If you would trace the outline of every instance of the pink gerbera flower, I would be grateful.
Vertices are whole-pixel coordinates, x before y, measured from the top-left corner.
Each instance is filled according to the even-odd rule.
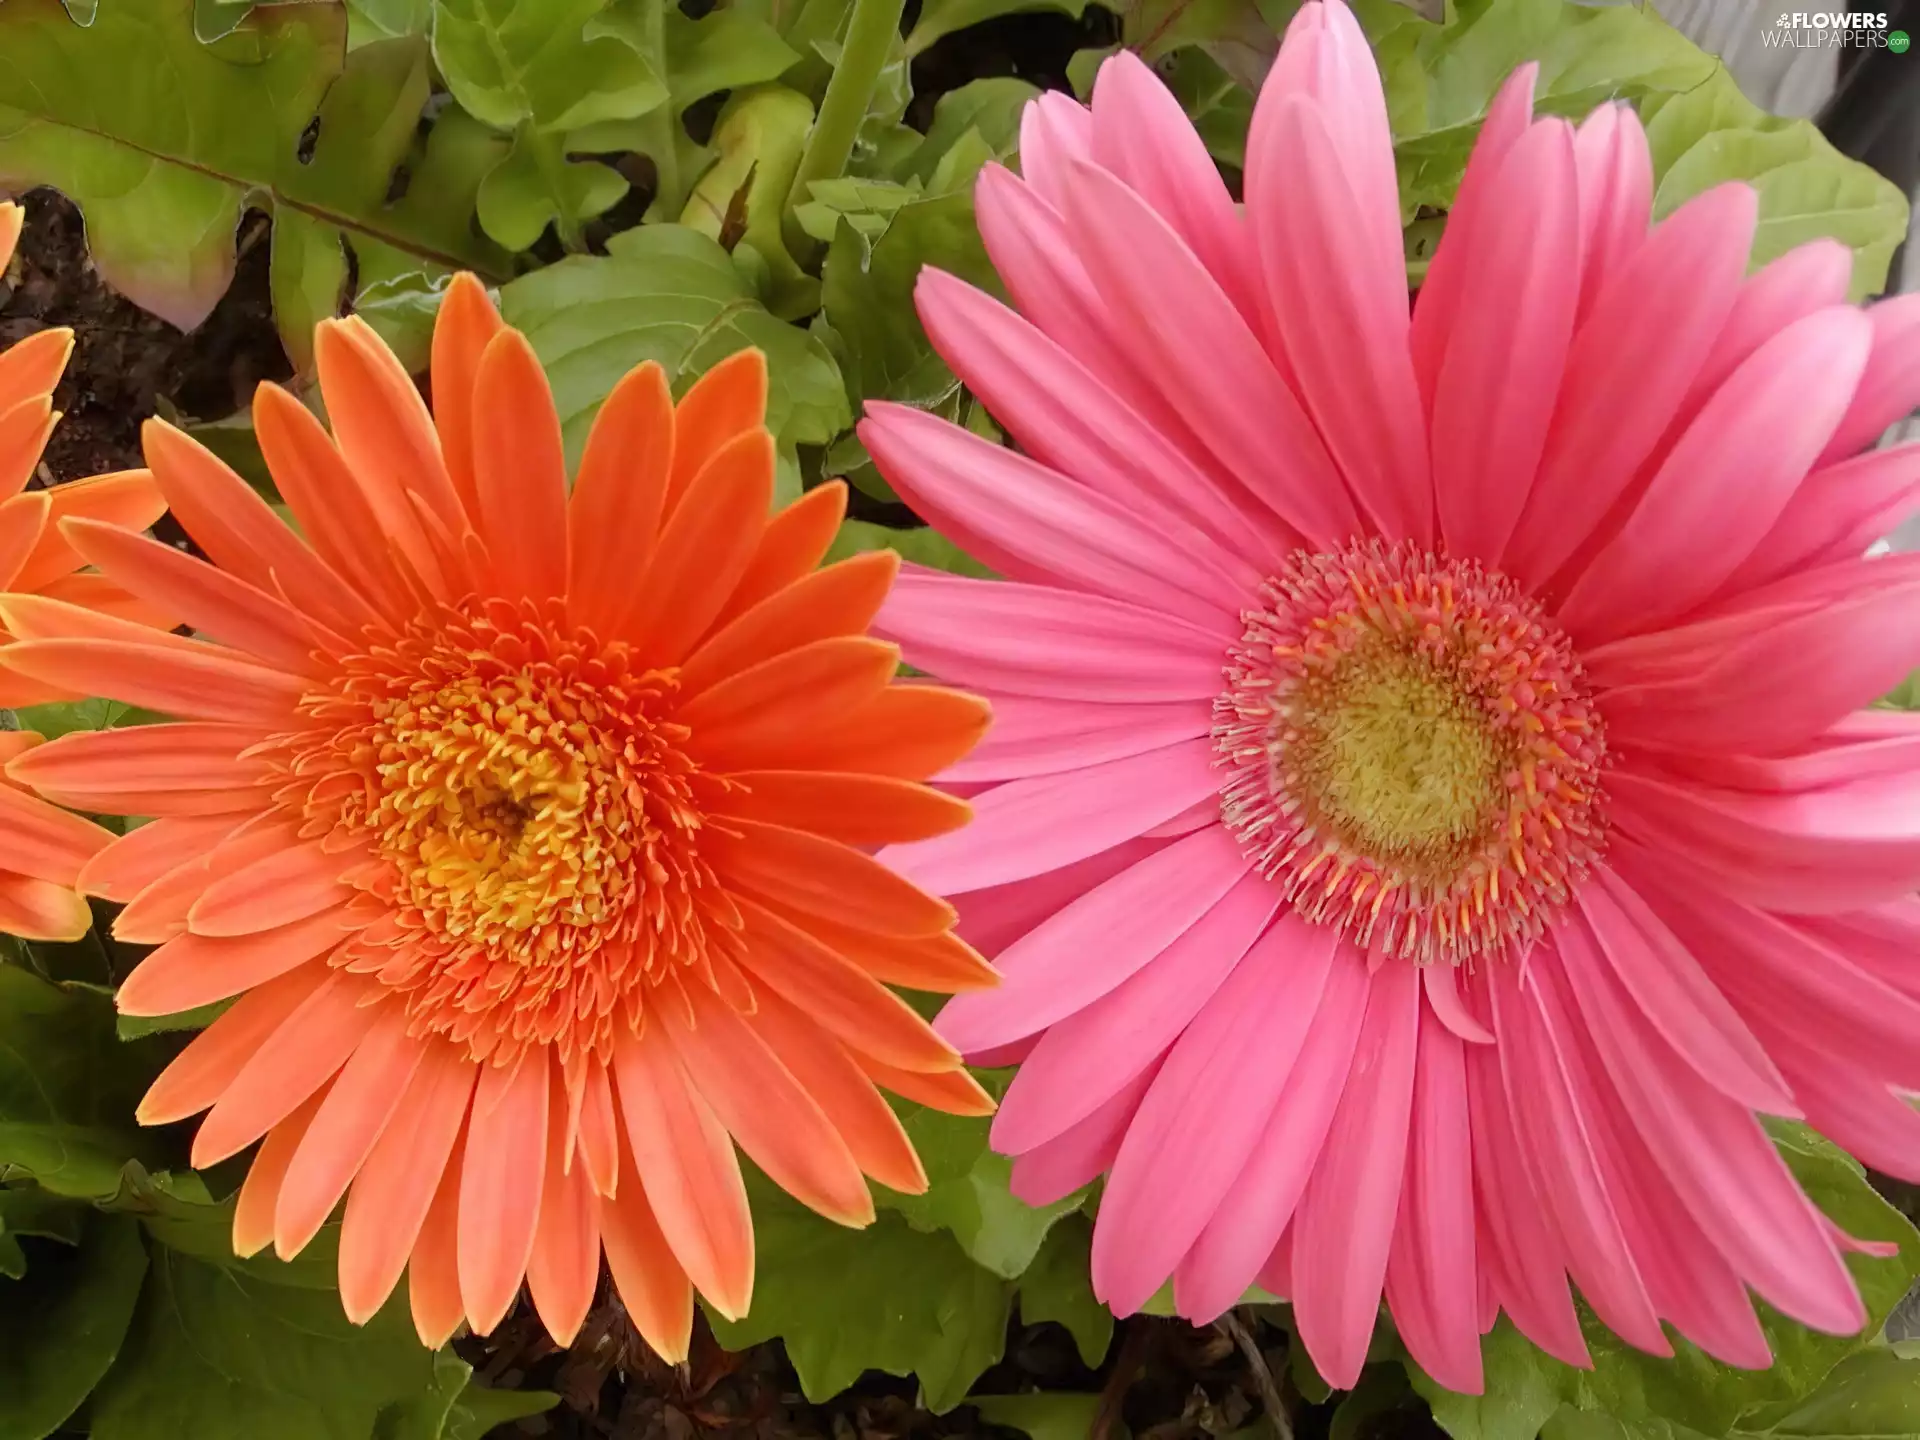
[[[902,495],[1007,581],[910,575],[881,618],[916,666],[994,698],[994,730],[946,779],[975,791],[969,829],[887,853],[918,884],[961,900],[969,938],[1004,962],[1005,985],[949,1004],[940,1028],[970,1056],[1025,1059],[992,1131],[1036,1204],[1107,1174],[1092,1259],[1097,1292],[1126,1314],[1171,1277],[1181,1313],[1211,1319],[1255,1282],[1292,1300],[1301,1337],[1330,1383],[1358,1377],[1382,1295],[1416,1359],[1455,1390],[1482,1386],[1479,1340],[1500,1311],[1554,1356],[1587,1359],[1568,1279],[1607,1326],[1642,1349],[1670,1354],[1662,1320],[1729,1364],[1770,1362],[1750,1292],[1814,1328],[1850,1333],[1865,1321],[1837,1231],[1797,1187],[1756,1116],[1802,1117],[1879,1168],[1920,1179],[1920,923],[1920,722],[1863,708],[1920,660],[1920,558],[1861,559],[1920,486],[1920,448],[1857,454],[1920,398],[1920,297],[1850,308],[1848,251],[1818,240],[1747,276],[1757,197],[1743,184],[1713,189],[1650,228],[1651,160],[1634,113],[1611,105],[1580,124],[1531,117],[1532,71],[1516,74],[1489,113],[1440,250],[1410,314],[1387,112],[1369,49],[1335,0],[1302,9],[1257,103],[1240,212],[1173,98],[1129,55],[1105,64],[1089,110],[1049,95],[1026,113],[1022,179],[993,168],[979,185],[980,228],[1019,313],[937,271],[922,276],[919,309],[941,353],[1021,443],[1015,453],[904,407],[873,405],[862,438]]]

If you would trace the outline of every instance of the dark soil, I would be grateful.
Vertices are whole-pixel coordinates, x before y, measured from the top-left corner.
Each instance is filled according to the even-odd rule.
[[[241,228],[238,269],[231,288],[202,325],[188,334],[138,308],[105,286],[88,258],[80,212],[55,191],[40,189],[23,197],[28,214],[21,242],[0,286],[0,347],[43,328],[64,325],[75,330],[76,350],[54,400],[63,415],[42,462],[41,483],[142,466],[138,436],[143,419],[158,413],[204,420],[224,417],[247,404],[258,381],[286,378],[291,372],[270,317],[265,217],[251,214]]]
[[[491,1336],[456,1342],[483,1382],[506,1389],[547,1388],[562,1395],[561,1405],[544,1415],[498,1428],[495,1437],[545,1436],[560,1440],[825,1440],[918,1440],[1015,1435],[984,1421],[969,1404],[937,1417],[917,1405],[915,1382],[871,1371],[855,1386],[824,1404],[810,1404],[777,1342],[734,1354],[721,1349],[698,1320],[690,1362],[678,1368],[664,1364],[641,1341],[615,1303],[595,1310],[570,1352],[557,1352],[532,1314],[524,1311]],[[1120,1324],[1103,1365],[1088,1370],[1065,1331],[1054,1324],[1010,1326],[1005,1359],[976,1383],[975,1394],[1076,1393],[1097,1397],[1090,1440],[1211,1440],[1249,1430],[1261,1440],[1326,1440],[1334,1405],[1310,1403],[1294,1385],[1287,1367],[1286,1334],[1243,1311],[1219,1326],[1197,1329],[1181,1322],[1142,1316]],[[1406,1406],[1381,1412],[1393,1440],[1437,1440],[1441,1434],[1411,1394]],[[1279,1427],[1267,1422],[1275,1408],[1285,1417]]]

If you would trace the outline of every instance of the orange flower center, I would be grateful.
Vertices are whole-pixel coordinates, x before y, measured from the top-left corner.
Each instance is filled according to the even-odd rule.
[[[1459,963],[1533,939],[1566,901],[1605,839],[1599,779],[1605,753],[1602,728],[1569,640],[1511,580],[1477,565],[1374,542],[1326,555],[1297,554],[1268,584],[1228,665],[1229,689],[1216,701],[1214,737],[1229,776],[1222,790],[1223,817],[1263,872],[1283,884],[1294,907],[1308,919],[1340,926],[1372,953],[1427,963]]]
[[[414,626],[394,645],[346,660],[333,684],[302,702],[312,728],[285,741],[306,833],[331,836],[329,848],[366,850],[346,879],[381,902],[368,913],[393,917],[367,926],[341,954],[348,967],[375,975],[406,997],[418,1029],[446,1034],[479,1057],[507,1064],[530,1043],[607,1056],[617,1026],[639,1026],[646,991],[731,947],[740,919],[699,853],[706,806],[725,783],[703,773],[685,751],[686,728],[673,722],[677,672],[632,670],[627,649],[496,601],[471,613],[446,611]]]

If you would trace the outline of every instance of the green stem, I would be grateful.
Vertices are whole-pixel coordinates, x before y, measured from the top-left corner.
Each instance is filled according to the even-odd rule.
[[[844,172],[875,89],[898,37],[906,0],[855,0],[839,62],[834,68],[788,196],[785,232],[789,250],[797,255],[811,250],[812,242],[793,217],[794,208],[809,201],[814,181],[838,177]]]
[[[650,220],[675,218],[686,203],[679,163],[678,140],[684,132],[679,122],[674,102],[670,96],[642,118],[641,123],[650,136],[652,156],[655,162],[655,197],[646,218]],[[651,0],[644,8],[645,50],[657,73],[663,77],[669,74],[664,12],[670,0]]]

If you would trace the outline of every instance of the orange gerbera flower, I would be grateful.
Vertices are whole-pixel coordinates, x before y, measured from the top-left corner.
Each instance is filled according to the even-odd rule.
[[[147,472],[102,476],[49,489],[25,491],[59,415],[52,410],[52,395],[74,344],[71,330],[49,327],[0,352],[0,588],[40,594],[142,620],[157,618],[119,587],[98,574],[76,573],[84,563],[51,522],[73,515],[106,517],[139,530],[164,513],[164,502]],[[32,940],[77,940],[91,925],[90,908],[74,888],[81,867],[114,838],[109,831],[37,799],[21,785],[0,785],[0,825],[5,827],[0,854],[0,930]],[[0,706],[11,707],[76,697],[68,690],[0,673]],[[23,227],[24,211],[11,202],[0,204],[0,271],[9,263]],[[41,743],[41,736],[27,731],[0,731],[0,761],[13,759]]]
[[[557,414],[534,352],[467,276],[450,288],[434,336],[432,417],[397,360],[359,320],[323,323],[315,353],[334,438],[286,391],[263,385],[253,407],[260,445],[305,542],[233,473],[180,431],[149,421],[145,454],[173,511],[212,564],[95,520],[64,526],[75,549],[135,593],[177,608],[202,638],[163,635],[45,598],[6,597],[6,665],[23,675],[169,712],[183,722],[65,737],[13,761],[12,776],[81,809],[157,816],[87,864],[81,889],[125,904],[114,933],[158,946],[120,990],[124,1012],[165,1014],[239,995],[148,1092],[140,1118],[161,1124],[205,1111],[192,1159],[208,1166],[263,1138],[237,1204],[235,1249],[299,1252],[345,1195],[339,1277],[347,1314],[366,1319],[408,1269],[415,1326],[435,1346],[461,1323],[491,1330],[526,1279],[547,1328],[566,1343],[592,1303],[603,1245],[626,1309],[662,1355],[685,1356],[694,1286],[728,1316],[749,1305],[754,1239],[734,1143],[797,1199],[849,1226],[874,1217],[864,1174],[902,1191],[925,1187],[919,1160],[876,1086],[961,1114],[991,1108],[951,1050],[882,981],[942,992],[992,983],[994,973],[950,931],[954,912],[871,859],[868,848],[957,827],[966,806],[919,783],[969,750],[987,722],[983,703],[943,688],[895,685],[896,649],[864,634],[897,569],[892,555],[866,555],[814,572],[844,511],[842,486],[820,488],[768,520],[774,473],[762,356],[745,351],[713,369],[676,406],[655,363],[626,375],[600,410],[569,497]]]

